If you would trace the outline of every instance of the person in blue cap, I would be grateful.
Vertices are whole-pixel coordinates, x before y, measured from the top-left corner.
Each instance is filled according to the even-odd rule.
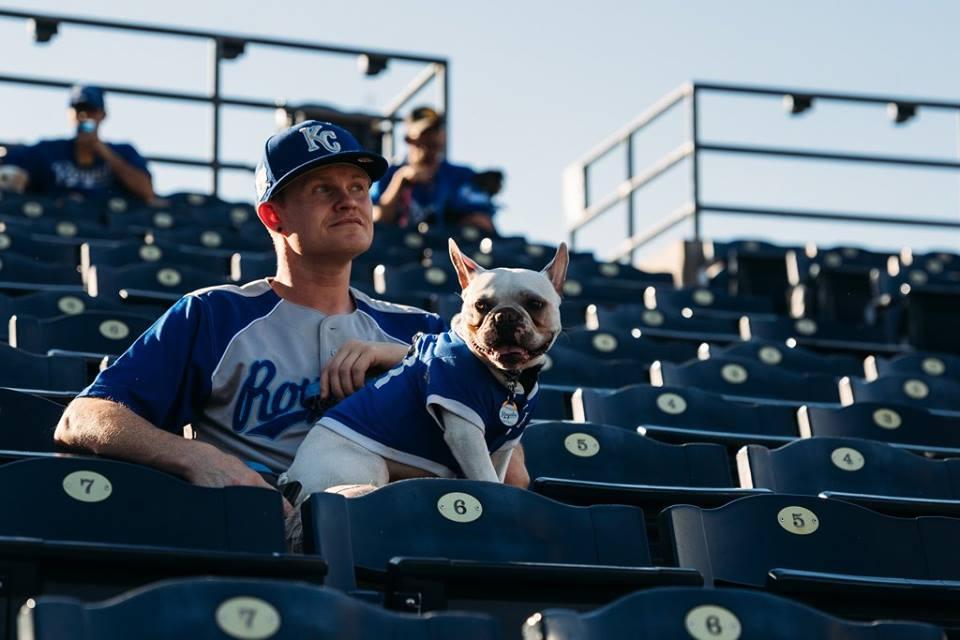
[[[69,447],[154,466],[203,486],[267,486],[258,470],[278,474],[289,467],[299,445],[323,409],[362,387],[367,374],[390,369],[403,359],[416,333],[438,333],[445,329],[438,315],[373,299],[349,286],[352,260],[372,246],[373,227],[370,185],[388,169],[386,159],[363,149],[349,131],[328,122],[306,121],[268,138],[255,177],[258,215],[273,240],[277,259],[276,276],[240,285],[210,287],[184,296],[68,406],[55,432],[56,440]],[[184,426],[190,425],[195,439],[183,438]]]
[[[106,117],[104,91],[98,87],[77,85],[70,91],[69,118],[77,134],[71,138],[43,140],[34,145],[11,148],[3,160],[5,177],[4,184],[10,185],[16,191],[56,196],[74,194],[97,198],[113,195],[128,195],[149,202],[155,199],[151,176],[145,160],[131,144],[105,143],[100,137],[100,126]]]
[[[482,187],[479,175],[471,168],[451,163],[445,159],[446,129],[444,117],[432,108],[424,106],[413,109],[405,120],[405,139],[408,149],[407,159],[402,163],[391,167],[373,188],[374,216],[378,222],[403,226],[415,226],[424,221],[435,228],[470,226],[489,232],[495,232],[493,217],[496,211],[490,190]]]

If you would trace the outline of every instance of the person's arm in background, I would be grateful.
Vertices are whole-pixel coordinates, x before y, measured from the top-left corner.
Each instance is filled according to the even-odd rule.
[[[95,137],[94,148],[95,152],[104,160],[111,169],[116,177],[129,192],[148,203],[155,199],[151,176],[147,169],[146,162],[132,146],[126,145],[121,145],[114,148]],[[83,136],[96,136],[96,133],[82,133],[78,135],[78,140]]]
[[[416,184],[428,182],[434,178],[435,170],[414,167],[409,165],[403,165],[396,169],[392,174],[388,173],[375,187],[371,193],[375,207],[373,217],[375,222],[391,223],[395,222],[403,190]],[[385,182],[385,186],[381,187]]]

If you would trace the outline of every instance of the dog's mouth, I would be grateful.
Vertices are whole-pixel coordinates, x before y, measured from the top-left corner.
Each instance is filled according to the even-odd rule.
[[[519,369],[547,351],[550,345],[549,340],[539,347],[531,349],[518,344],[483,345],[473,338],[471,341],[476,350],[489,360],[504,370],[514,370]]]

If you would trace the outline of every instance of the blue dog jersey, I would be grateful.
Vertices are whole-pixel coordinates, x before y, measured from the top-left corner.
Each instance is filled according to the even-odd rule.
[[[74,140],[70,139],[44,140],[32,146],[13,148],[4,160],[4,164],[18,166],[29,174],[28,191],[50,195],[62,195],[70,193],[81,193],[94,197],[103,197],[115,192],[122,193],[126,191],[105,161],[98,157],[91,166],[77,166],[74,157]],[[149,174],[146,162],[132,145],[107,143],[110,148],[135,168]]]
[[[470,350],[462,338],[453,331],[435,335],[421,335],[401,364],[336,405],[321,418],[318,423],[386,458],[427,470],[441,477],[462,476],[462,470],[444,440],[440,408],[446,409],[482,429],[490,453],[516,444],[530,419],[538,389],[535,383],[527,397],[518,382],[516,395],[510,407],[510,392]]]

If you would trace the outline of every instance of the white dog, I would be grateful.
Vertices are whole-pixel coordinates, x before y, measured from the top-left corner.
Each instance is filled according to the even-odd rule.
[[[546,353],[560,332],[560,297],[568,263],[567,247],[562,243],[550,264],[540,272],[521,269],[484,269],[462,254],[454,241],[450,240],[450,255],[462,288],[463,307],[446,334],[418,336],[406,359],[394,369],[333,407],[316,423],[299,448],[291,468],[280,479],[280,485],[298,504],[312,493],[359,485],[378,487],[395,480],[416,477],[453,477],[502,482],[513,450],[530,418],[537,390],[536,378]]]

